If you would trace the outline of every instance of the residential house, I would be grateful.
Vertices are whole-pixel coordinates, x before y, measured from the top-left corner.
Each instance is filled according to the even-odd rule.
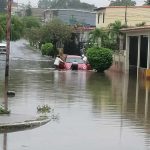
[[[32,14],[32,16],[36,18],[40,21],[43,22],[44,21],[43,17],[43,13],[45,9],[39,8],[31,8]]]
[[[46,10],[45,10],[43,15],[44,17],[44,21],[47,22],[53,20],[55,18],[57,18],[61,20],[69,25],[73,25],[78,24],[86,26],[95,26],[96,20],[96,13],[94,12],[86,11],[82,10],[70,9],[48,9]]]
[[[145,26],[137,27],[127,28],[121,29],[121,32],[126,34],[126,40],[125,57],[125,70],[129,70],[129,66],[131,66],[138,69],[141,68],[148,70],[148,74],[150,78],[150,24],[149,26]]]
[[[18,3],[17,2],[13,2],[12,1],[11,10],[12,15],[16,15],[18,11]]]
[[[0,0],[0,13],[6,12],[6,4],[7,6],[6,0]]]
[[[65,23],[69,25],[73,26],[76,28],[74,33],[72,33],[72,41],[64,44],[64,52],[68,54],[74,54],[79,55],[81,54],[81,50],[86,43],[87,43],[88,37],[88,33],[95,28],[96,18],[96,13],[94,12],[82,10],[70,9],[46,9],[43,14],[45,23],[51,21],[56,18],[61,20]]]
[[[25,9],[26,6],[23,4],[17,2],[13,2],[12,0],[11,13],[12,15],[23,16],[25,16],[25,11],[26,7]]]
[[[127,24],[129,26],[135,26],[137,24],[144,22],[147,24],[145,25],[150,25],[150,6],[117,6],[111,6],[109,7],[101,7],[97,9],[95,9],[96,13],[96,27],[98,28],[102,27],[106,27],[111,23],[116,22],[114,21],[119,20],[123,23],[121,24]]]

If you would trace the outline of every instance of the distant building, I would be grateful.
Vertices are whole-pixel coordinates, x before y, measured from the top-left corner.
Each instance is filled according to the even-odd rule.
[[[6,0],[0,0],[0,13],[6,12]]]
[[[22,17],[20,16],[25,16],[25,5],[20,3],[14,2],[12,0],[11,13],[12,15],[16,15]]]
[[[44,9],[40,8],[31,8],[32,13],[32,17],[33,16],[39,20],[39,21],[43,22],[43,15]]]
[[[11,11],[12,15],[15,15],[17,13],[18,9],[18,3],[14,2],[12,2]]]
[[[65,43],[64,44],[63,49],[64,47],[64,53],[67,54],[71,54],[80,55],[82,54],[81,50],[87,43],[88,38],[89,34],[88,33],[95,28],[96,22],[96,13],[94,12],[82,10],[72,9],[48,9],[44,11],[43,16],[44,20],[43,20],[45,23],[53,20],[54,19],[59,19],[65,23],[69,25],[74,26],[75,29],[73,33],[72,34],[72,40]],[[62,47],[61,45],[57,47]]]
[[[73,25],[78,24],[86,26],[95,26],[96,20],[96,13],[94,12],[86,11],[82,10],[70,9],[47,9],[46,11],[45,9],[43,16],[44,14],[43,18],[44,16],[44,22],[48,22],[54,19],[55,18],[57,18],[61,20],[69,25]]]
[[[107,27],[110,23],[114,23],[116,20],[120,20],[122,23],[123,24],[127,23],[128,26],[135,26],[137,24],[144,22],[147,24],[145,25],[150,25],[150,6],[127,6],[129,7],[123,6],[112,6],[110,7],[101,7],[97,9],[95,9],[96,13],[96,27]]]

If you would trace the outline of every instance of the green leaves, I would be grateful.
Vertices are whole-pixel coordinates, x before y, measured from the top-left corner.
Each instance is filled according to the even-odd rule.
[[[10,112],[10,111],[5,109],[4,106],[0,105],[0,114],[9,114]]]
[[[89,48],[87,51],[87,56],[88,60],[92,67],[92,68],[97,70],[98,72],[102,72],[110,67],[112,63],[112,51],[109,49],[105,48],[91,47],[93,48]]]
[[[15,16],[12,16],[11,21],[11,40],[14,41],[20,39],[23,35],[23,22],[22,24],[21,19]],[[7,18],[6,20],[6,15],[2,14],[0,16],[0,40],[5,40],[6,34],[6,22]]]
[[[128,0],[117,0],[113,1],[114,0],[111,1],[109,6],[127,6],[125,5],[130,6],[135,6],[136,5],[136,1]]]
[[[53,44],[51,43],[45,43],[47,44],[43,44],[41,48],[42,55],[54,56],[54,51]]]
[[[94,10],[92,9],[96,8],[95,6],[87,3],[83,3],[79,1],[81,0],[39,0],[38,5],[39,8],[47,9],[49,8],[64,9],[70,8],[79,9]]]

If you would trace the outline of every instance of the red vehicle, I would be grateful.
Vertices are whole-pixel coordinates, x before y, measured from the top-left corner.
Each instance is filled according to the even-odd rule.
[[[60,65],[60,69],[75,70],[91,70],[91,68],[90,64],[84,62],[84,61],[81,56],[73,55],[67,55],[65,61],[65,63],[61,63]]]

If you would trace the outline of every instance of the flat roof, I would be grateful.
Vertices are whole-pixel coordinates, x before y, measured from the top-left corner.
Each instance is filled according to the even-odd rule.
[[[72,11],[81,12],[90,13],[94,13],[95,15],[95,12],[93,11],[84,10],[76,9],[47,9],[45,10],[44,11],[44,12],[49,11]]]
[[[6,47],[6,43],[0,43],[0,47],[1,46],[5,47],[4,46]]]
[[[106,7],[100,7],[96,9],[93,10],[96,11],[102,10],[108,8],[126,8],[126,6],[108,6]],[[150,10],[150,5],[145,5],[141,6],[127,6],[129,8],[149,8]]]
[[[150,31],[150,26],[142,26],[138,27],[135,27],[123,28],[119,30],[123,33],[134,32],[148,31]]]

